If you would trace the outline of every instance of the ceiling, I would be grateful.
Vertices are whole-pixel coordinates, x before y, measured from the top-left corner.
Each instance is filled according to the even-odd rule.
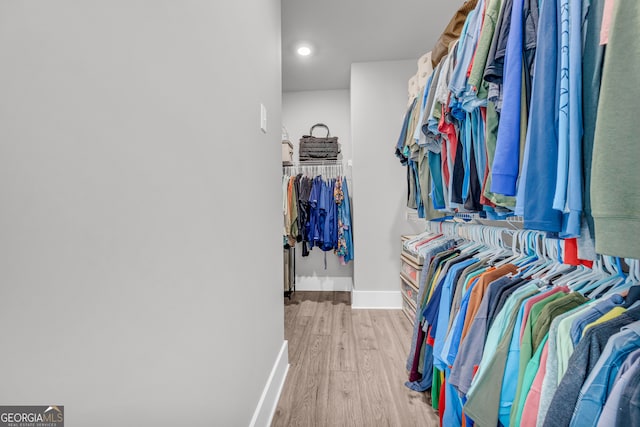
[[[355,62],[416,59],[430,50],[463,0],[399,0],[375,2],[368,0],[282,0],[282,45],[283,91],[342,89],[349,88],[350,76],[350,65]],[[301,57],[295,53],[300,42],[308,42],[315,52],[310,57]]]

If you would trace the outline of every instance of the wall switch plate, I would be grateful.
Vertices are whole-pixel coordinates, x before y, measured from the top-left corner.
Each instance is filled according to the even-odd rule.
[[[263,133],[267,133],[267,111],[265,106],[261,102],[260,107],[260,128]]]

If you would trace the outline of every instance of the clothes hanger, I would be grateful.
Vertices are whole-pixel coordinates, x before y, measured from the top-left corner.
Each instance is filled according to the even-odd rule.
[[[587,272],[582,276],[576,278],[567,283],[567,285],[571,291],[577,291],[582,288],[605,278],[611,277],[608,273],[604,268],[604,261],[601,255],[598,255],[592,267],[591,272]]]
[[[546,249],[549,257],[552,261],[549,268],[543,271],[541,271],[532,276],[532,277],[541,279],[544,283],[549,283],[551,278],[574,269],[574,266],[562,263],[562,260],[559,255],[558,244],[551,239],[546,239],[545,242]]]
[[[582,265],[578,265],[575,270],[564,275],[558,279],[554,282],[555,286],[565,286],[572,281],[584,276],[588,274],[593,274],[592,270]]]
[[[592,298],[608,288],[624,282],[626,278],[623,274],[620,264],[615,264],[611,256],[604,256],[603,259],[608,273],[608,277],[606,277],[578,288],[577,291],[590,298]]]
[[[528,257],[518,262],[519,271],[518,275],[522,277],[528,277],[532,274],[538,271],[543,267],[544,267],[549,260],[541,255],[538,244],[540,236],[540,233],[532,232],[527,237],[527,249]]]
[[[640,284],[640,262],[636,259],[627,259],[625,260],[629,268],[629,273],[623,282],[613,286],[605,292],[604,296],[608,296],[612,295],[616,293],[621,293],[629,290],[633,286]],[[623,275],[622,268],[620,262],[619,268]],[[619,257],[617,261],[620,261]]]
[[[511,236],[514,234],[509,230],[504,230],[494,229],[492,235],[493,242],[492,240],[493,245],[496,249],[496,251],[492,258],[490,258],[489,263],[494,264],[500,259],[502,260],[507,259],[512,255],[512,251],[505,245],[504,238],[504,232]]]
[[[526,275],[536,279],[538,274],[544,274],[547,270],[553,266],[555,260],[549,256],[545,249],[546,247],[546,237],[539,235],[535,235],[535,252],[538,257],[538,261],[528,270],[527,269]]]
[[[495,264],[496,268],[510,263],[515,265],[516,260],[523,258],[524,254],[523,247],[520,240],[524,233],[520,229],[515,231],[511,232],[512,241],[511,246],[511,251],[512,255],[509,257]],[[520,251],[517,249],[520,248]]]

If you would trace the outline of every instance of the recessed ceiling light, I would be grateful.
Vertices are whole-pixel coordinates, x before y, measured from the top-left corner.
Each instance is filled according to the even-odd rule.
[[[297,47],[297,51],[298,55],[303,56],[307,56],[311,55],[312,51],[310,47],[305,45]]]

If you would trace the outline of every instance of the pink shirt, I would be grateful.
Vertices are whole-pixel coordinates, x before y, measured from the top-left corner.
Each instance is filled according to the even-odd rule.
[[[546,366],[548,351],[548,344],[546,342],[541,355],[540,366],[525,402],[525,407],[524,405],[520,426],[523,427],[535,427],[537,422],[543,380],[546,373]]]
[[[615,4],[615,0],[605,0],[601,30],[600,37],[600,45],[606,45],[608,42],[609,35],[613,13],[613,8]]]
[[[555,287],[548,291],[542,293],[531,298],[525,303],[525,307],[522,322],[522,326],[520,332],[520,343],[522,340],[526,323],[528,319],[532,306],[536,303],[558,292],[564,291],[562,292],[568,293],[569,289],[565,286],[561,287]]]

